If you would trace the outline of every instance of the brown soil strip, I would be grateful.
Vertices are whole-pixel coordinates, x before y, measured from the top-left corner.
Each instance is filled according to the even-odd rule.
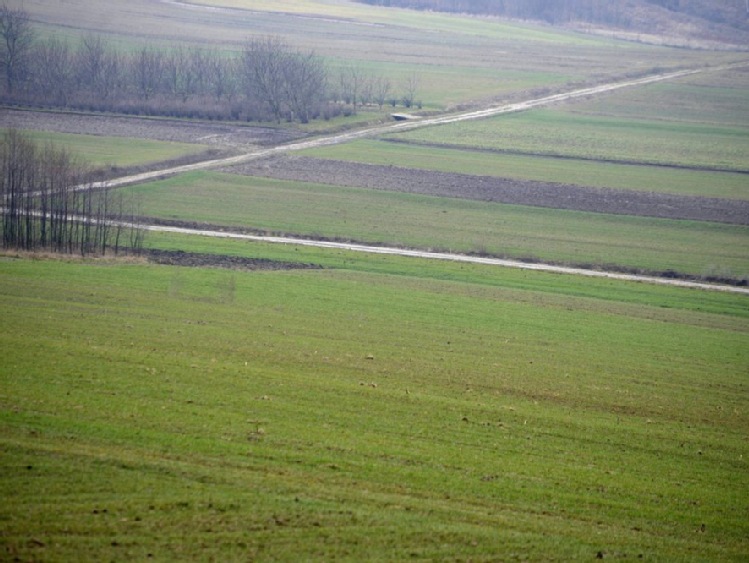
[[[719,199],[578,186],[569,184],[540,182],[414,169],[294,156],[277,156],[225,169],[233,173],[296,181],[320,183],[418,194],[520,205],[600,213],[686,220],[706,221],[749,226],[749,201]]]
[[[303,269],[321,269],[321,266],[313,264],[287,262],[256,258],[247,258],[234,256],[213,254],[192,253],[181,251],[174,251],[151,249],[142,252],[150,262],[158,264],[191,267],[210,267],[237,270],[280,270]]]

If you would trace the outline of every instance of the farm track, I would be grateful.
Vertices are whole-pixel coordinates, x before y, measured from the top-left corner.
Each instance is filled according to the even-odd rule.
[[[661,277],[621,273],[590,269],[560,266],[542,263],[531,263],[505,259],[450,253],[425,251],[383,246],[375,246],[353,243],[285,237],[266,236],[214,230],[155,225],[144,227],[151,232],[173,233],[240,240],[324,248],[366,253],[488,265],[561,274],[574,275],[656,284],[703,290],[709,290],[749,295],[749,288]]]
[[[550,95],[538,98],[481,109],[420,119],[416,119],[372,126],[345,132],[258,149],[235,156],[208,160],[192,164],[167,168],[123,177],[96,183],[95,188],[115,187],[144,182],[193,171],[218,168],[243,164],[257,159],[309,149],[346,143],[361,139],[433,126],[486,118],[504,114],[520,112],[585,97],[601,95],[621,89],[645,85],[668,80],[672,80],[708,71],[717,71],[740,67],[749,66],[749,61],[730,65],[684,70],[657,74],[635,79],[598,85]]]

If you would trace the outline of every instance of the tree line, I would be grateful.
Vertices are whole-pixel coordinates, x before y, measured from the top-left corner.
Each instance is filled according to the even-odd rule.
[[[30,251],[44,250],[58,253],[105,254],[109,251],[116,254],[126,248],[130,251],[139,251],[142,246],[144,230],[138,226],[132,201],[126,200],[122,192],[111,189],[93,189],[88,168],[65,149],[48,143],[41,146],[17,130],[9,129],[0,142],[0,225],[2,229],[1,247]]]
[[[353,66],[346,66],[332,73],[324,60],[313,52],[298,49],[277,37],[250,37],[238,53],[226,53],[213,48],[185,45],[163,50],[146,44],[128,51],[119,50],[97,35],[87,35],[74,44],[55,37],[38,38],[28,13],[2,5],[0,9],[0,56],[3,78],[0,88],[0,102],[124,113],[229,120],[260,121],[297,121],[305,123],[312,119],[329,118],[345,113],[354,113],[365,104],[410,106],[416,103],[415,81],[410,77],[397,95],[390,79],[375,73],[366,73]]]

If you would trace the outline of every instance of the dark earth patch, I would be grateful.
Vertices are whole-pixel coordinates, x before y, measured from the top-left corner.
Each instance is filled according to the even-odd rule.
[[[225,255],[195,253],[152,249],[141,252],[151,263],[191,267],[211,267],[238,270],[280,270],[303,269],[322,269],[319,265],[304,263],[284,262],[258,258],[249,258]]]
[[[424,170],[286,155],[259,160],[225,169],[227,172],[286,180],[320,183],[427,195],[549,208],[622,215],[640,216],[671,219],[706,221],[749,226],[749,201],[733,200],[578,186],[569,184],[531,181]]]

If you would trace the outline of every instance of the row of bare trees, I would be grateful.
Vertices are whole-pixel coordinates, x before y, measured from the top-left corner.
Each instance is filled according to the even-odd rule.
[[[2,5],[0,9],[0,58],[4,78],[0,99],[6,102],[101,111],[254,121],[286,120],[306,123],[311,119],[334,116],[344,111],[354,113],[363,104],[403,103],[410,107],[416,97],[413,78],[405,84],[403,96],[393,96],[391,81],[379,75],[368,74],[352,66],[341,69],[336,80],[324,61],[313,53],[297,49],[277,37],[249,38],[240,53],[227,54],[211,48],[179,46],[166,50],[145,45],[126,52],[118,50],[98,36],[90,35],[73,44],[55,37],[38,40],[27,12]]]
[[[132,202],[127,202],[122,192],[109,189],[94,190],[88,180],[87,168],[63,148],[48,144],[40,146],[19,131],[11,129],[6,132],[0,143],[0,219],[3,247],[31,251],[42,250],[61,253],[102,254],[112,251],[116,254],[124,248],[137,251],[142,247],[144,231],[138,226],[134,216]]]

